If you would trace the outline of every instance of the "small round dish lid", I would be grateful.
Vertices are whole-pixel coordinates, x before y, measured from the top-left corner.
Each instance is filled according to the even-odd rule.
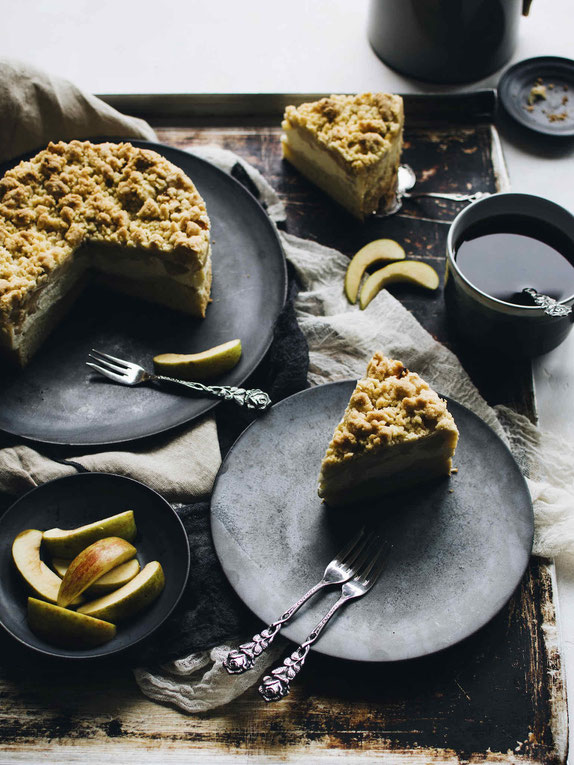
[[[543,135],[566,138],[574,138],[574,61],[570,59],[550,56],[543,56],[524,60],[509,68],[503,75],[498,85],[498,94],[505,111],[516,121],[530,130]]]

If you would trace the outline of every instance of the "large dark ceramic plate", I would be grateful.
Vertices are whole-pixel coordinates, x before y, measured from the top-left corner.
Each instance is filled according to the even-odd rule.
[[[512,118],[528,129],[543,135],[567,138],[574,137],[574,61],[566,58],[547,56],[520,61],[505,72],[498,85],[498,93],[503,106]],[[527,109],[530,91],[539,79],[546,87],[547,98],[534,101],[531,109]],[[565,114],[564,119],[548,119],[551,114],[558,115]]]
[[[212,227],[213,282],[211,303],[203,321],[90,285],[24,371],[2,370],[0,377],[0,429],[26,438],[51,443],[77,445],[95,445],[127,441],[162,432],[200,416],[217,404],[217,399],[201,398],[149,387],[127,388],[102,379],[85,365],[91,347],[139,363],[151,370],[153,356],[162,352],[197,352],[237,337],[242,340],[243,354],[238,367],[217,379],[217,384],[240,385],[261,361],[271,341],[274,322],[284,304],[286,284],[285,259],[275,230],[260,204],[237,181],[204,160],[177,149],[141,141],[131,143],[156,150],[188,174],[205,200]],[[8,169],[7,165],[0,168],[0,175]]]
[[[485,423],[467,409],[453,401],[448,403],[461,435],[454,461],[459,473],[411,491],[387,497],[369,506],[332,511],[317,496],[317,477],[324,452],[352,392],[355,382],[340,382],[309,389],[274,406],[239,437],[220,469],[212,499],[212,528],[216,549],[226,574],[240,598],[264,622],[269,624],[321,577],[326,564],[366,519],[381,518],[383,531],[392,544],[387,567],[372,592],[344,609],[316,644],[316,650],[332,656],[365,661],[392,661],[415,658],[444,649],[472,634],[493,617],[509,599],[526,569],[532,544],[533,522],[531,502],[525,482],[508,448]],[[301,642],[337,598],[338,592],[331,590],[314,600],[283,632],[291,640]]]
[[[62,658],[81,659],[109,656],[131,647],[150,635],[166,620],[177,604],[183,592],[189,571],[190,557],[187,536],[180,520],[167,501],[150,488],[132,479],[106,473],[86,473],[55,480],[42,485],[26,494],[7,510],[0,520],[0,624],[17,640],[38,652]],[[138,551],[137,557],[142,566],[157,559],[161,564],[165,575],[165,587],[158,599],[148,608],[123,625],[119,625],[116,637],[102,646],[85,650],[75,650],[56,647],[37,637],[28,627],[26,613],[28,592],[12,560],[11,551],[12,543],[17,534],[26,529],[74,528],[130,509],[133,510],[138,533],[134,543]]]

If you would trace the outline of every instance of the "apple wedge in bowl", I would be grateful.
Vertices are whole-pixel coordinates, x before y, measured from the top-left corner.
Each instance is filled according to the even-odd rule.
[[[190,554],[187,533],[177,513],[163,497],[140,482],[122,476],[95,472],[74,475],[48,482],[33,489],[14,503],[0,519],[0,627],[23,645],[45,656],[82,661],[116,654],[132,648],[155,632],[170,615],[183,594],[189,572]],[[100,552],[89,568],[71,565],[75,557],[97,542]],[[106,613],[78,613],[79,605],[92,606],[104,596],[115,594],[111,604],[106,601]],[[82,592],[65,607],[58,605],[58,595],[66,575],[70,581],[63,592]],[[99,556],[105,548],[116,551],[106,563]],[[94,624],[90,619],[109,623],[93,636]],[[70,579],[70,569],[82,577],[74,583]],[[141,574],[127,592],[123,589]],[[109,537],[119,538],[110,546]],[[120,563],[124,554],[129,558]]]

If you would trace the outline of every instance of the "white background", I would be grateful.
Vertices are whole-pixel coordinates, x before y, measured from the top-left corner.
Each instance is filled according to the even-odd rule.
[[[25,59],[96,94],[137,93],[355,92],[373,90],[402,92],[438,92],[496,86],[501,72],[473,85],[453,87],[427,85],[402,77],[378,61],[366,39],[367,0],[199,0],[114,0],[24,0],[3,4],[0,28],[0,55]],[[570,144],[549,152],[538,141],[506,126],[501,132],[513,190],[544,195],[574,212],[574,145]],[[536,361],[534,367],[541,425],[572,439],[574,435],[574,332],[560,348]],[[511,62],[538,55],[574,56],[574,3],[570,0],[534,0],[529,17],[521,20],[519,46]],[[560,585],[561,624],[571,696],[570,709],[574,708],[574,577],[559,569]]]

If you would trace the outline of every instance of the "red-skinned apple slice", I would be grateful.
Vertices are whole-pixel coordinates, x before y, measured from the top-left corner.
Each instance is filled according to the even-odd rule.
[[[86,548],[73,559],[62,580],[57,599],[57,604],[64,607],[71,603],[74,599],[98,579],[113,568],[136,556],[136,548],[125,540],[118,537],[108,537],[95,542]]]
[[[86,592],[86,596],[97,597],[106,594],[123,586],[133,579],[140,571],[140,563],[134,558],[112,569],[101,577],[90,586]],[[52,566],[61,580],[64,577],[71,562],[70,560],[56,558],[52,560]]]

